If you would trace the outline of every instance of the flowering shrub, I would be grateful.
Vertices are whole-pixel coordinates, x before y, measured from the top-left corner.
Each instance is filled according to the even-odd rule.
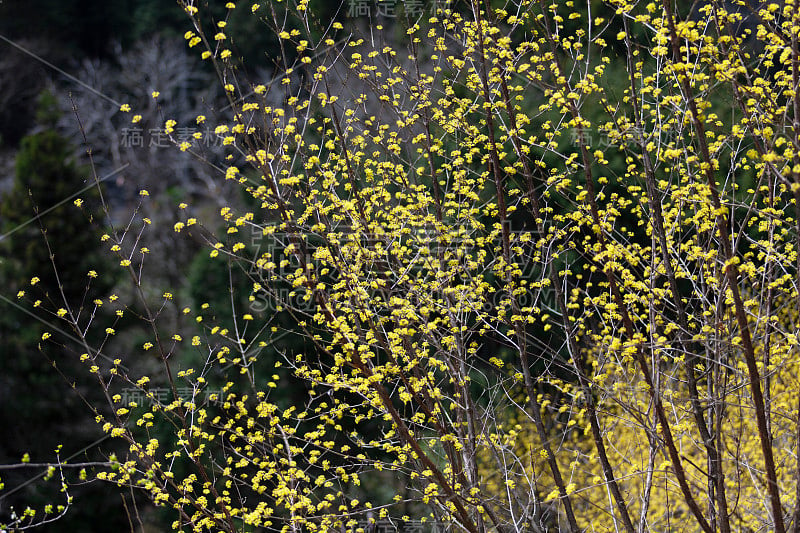
[[[197,220],[188,204],[174,231],[206,240],[210,256],[248,274],[249,308],[234,309],[230,323],[215,323],[208,305],[184,310],[199,326],[182,331],[162,327],[159,315],[173,297],[167,293],[155,307],[143,292],[148,256],[126,228],[110,228],[105,238],[140,299],[119,304],[119,313],[134,313],[151,328],[149,341],[110,364],[88,345],[82,358],[107,395],[111,412],[97,416],[104,430],[130,447],[127,455],[96,477],[143,492],[171,512],[175,531],[353,531],[387,523],[401,531],[417,520],[450,524],[457,531],[668,531],[796,530],[800,522],[797,345],[800,160],[800,13],[792,0],[753,7],[712,1],[682,13],[670,2],[512,2],[444,6],[399,28],[376,25],[363,35],[339,22],[318,21],[306,0],[226,7],[251,10],[273,32],[280,59],[270,84],[248,84],[235,60],[236,36],[225,20],[210,20],[192,2],[182,5],[194,27],[184,35],[190,48],[213,67],[229,102],[213,126],[228,150],[219,178],[238,183],[253,200],[221,209],[218,220]],[[162,373],[143,376],[119,366],[143,351],[157,355]],[[82,336],[92,320],[66,312],[58,316]],[[172,427],[172,441],[151,434],[161,423]],[[115,392],[121,385],[139,391],[138,402]],[[186,125],[166,118],[166,135]],[[297,394],[289,402],[279,395],[288,386]],[[286,333],[305,344],[280,344]],[[177,149],[192,152],[192,143],[176,141]]]

